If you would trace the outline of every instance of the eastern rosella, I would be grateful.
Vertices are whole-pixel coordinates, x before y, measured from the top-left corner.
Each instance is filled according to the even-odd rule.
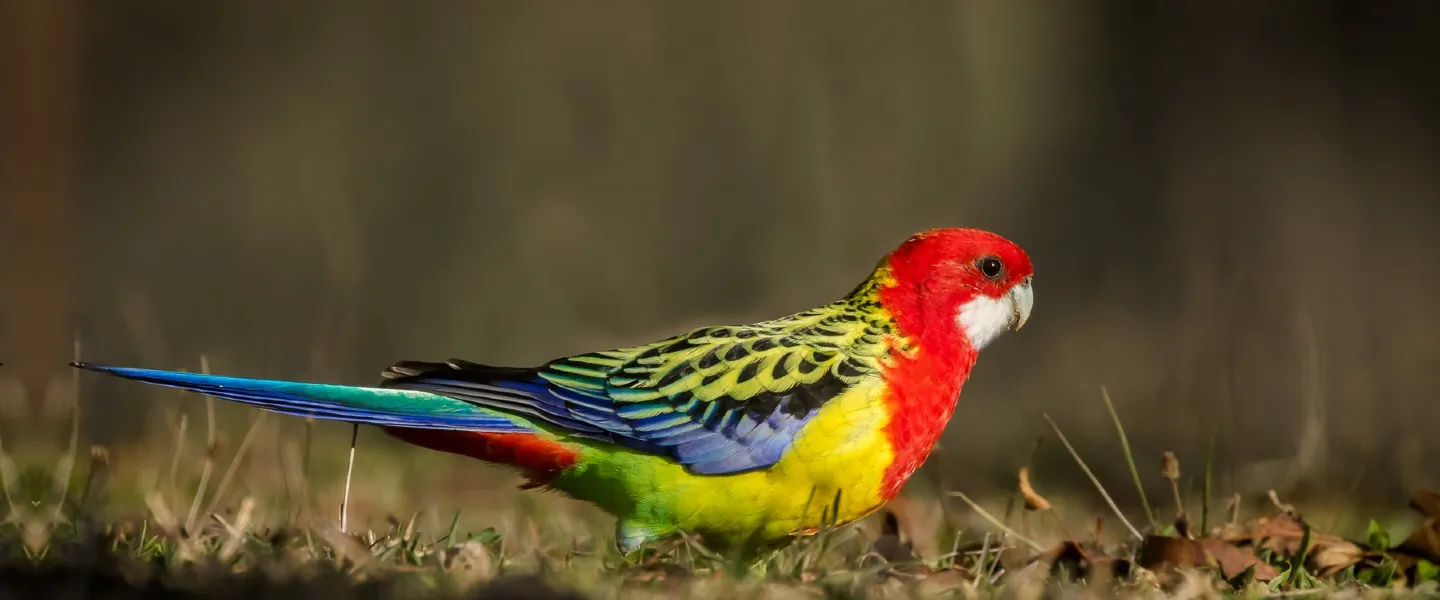
[[[694,532],[716,547],[771,543],[865,517],[893,498],[930,453],[951,416],[980,349],[1027,320],[1033,304],[1031,260],[1019,246],[995,234],[975,229],[943,228],[916,234],[886,256],[866,279],[840,300],[789,316],[747,325],[706,327],[646,345],[563,357],[534,368],[495,367],[459,360],[432,362],[402,361],[388,368],[378,388],[242,378],[76,363],[77,367],[249,404],[278,413],[377,425],[409,443],[515,467],[528,478],[524,487],[545,487],[597,505],[618,518],[616,540],[622,553],[680,531]]]

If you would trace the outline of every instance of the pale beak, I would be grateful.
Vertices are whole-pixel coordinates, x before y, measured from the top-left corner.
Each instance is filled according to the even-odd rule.
[[[1033,306],[1033,290],[1030,277],[1013,286],[1008,294],[1014,312],[1013,331],[1019,331],[1028,320]]]

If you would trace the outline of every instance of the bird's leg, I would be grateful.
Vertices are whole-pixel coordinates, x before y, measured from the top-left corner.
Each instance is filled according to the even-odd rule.
[[[662,534],[650,526],[633,521],[621,519],[616,524],[616,545],[621,554],[631,559],[645,544],[660,538]]]

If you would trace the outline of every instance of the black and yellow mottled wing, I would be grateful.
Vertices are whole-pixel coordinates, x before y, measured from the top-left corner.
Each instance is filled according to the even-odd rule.
[[[709,327],[641,347],[576,356],[551,362],[538,374],[552,386],[575,393],[580,404],[622,424],[626,435],[659,448],[697,474],[727,474],[768,467],[778,461],[802,428],[824,404],[864,378],[877,375],[888,323],[848,304],[825,307],[780,320],[745,326]]]
[[[728,474],[766,468],[778,461],[807,422],[828,402],[865,378],[878,376],[880,355],[892,330],[888,316],[870,304],[849,300],[775,320],[751,325],[707,327],[643,346],[564,357],[535,369],[506,369],[459,361],[444,363],[399,363],[388,374],[387,386],[425,390],[515,414],[575,436],[602,440],[670,457],[697,474]]]

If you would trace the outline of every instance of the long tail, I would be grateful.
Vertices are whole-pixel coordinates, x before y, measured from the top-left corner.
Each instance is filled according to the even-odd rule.
[[[449,430],[490,433],[532,433],[537,431],[523,420],[467,402],[419,390],[335,385],[235,377],[79,363],[71,363],[75,367],[156,385],[181,389],[254,406],[282,414],[378,425],[390,428]]]

